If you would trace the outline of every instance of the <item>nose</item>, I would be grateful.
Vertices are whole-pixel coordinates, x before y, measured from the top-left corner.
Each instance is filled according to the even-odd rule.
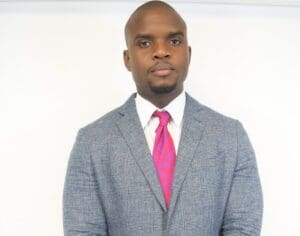
[[[153,53],[153,59],[165,59],[170,57],[171,55],[170,51],[167,45],[166,45],[162,43],[157,43],[154,48]]]

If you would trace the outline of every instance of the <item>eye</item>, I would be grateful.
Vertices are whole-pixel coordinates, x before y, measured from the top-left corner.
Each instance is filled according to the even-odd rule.
[[[179,39],[175,38],[174,38],[170,40],[170,44],[173,46],[176,46],[180,44],[181,42]]]
[[[142,39],[144,40],[139,40],[137,43],[137,45],[141,48],[146,48],[150,46],[151,44],[152,43],[148,40]]]

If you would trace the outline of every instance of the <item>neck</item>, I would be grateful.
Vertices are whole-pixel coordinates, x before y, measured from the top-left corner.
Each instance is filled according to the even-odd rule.
[[[152,96],[146,96],[143,94],[139,93],[141,96],[150,102],[154,105],[159,108],[163,108],[165,107],[179,95],[183,90],[179,91],[181,92],[172,93],[160,94],[156,94]]]
[[[152,99],[148,99],[149,101],[157,107],[159,108],[163,108],[167,106],[173,99],[176,99],[174,98],[156,98]]]

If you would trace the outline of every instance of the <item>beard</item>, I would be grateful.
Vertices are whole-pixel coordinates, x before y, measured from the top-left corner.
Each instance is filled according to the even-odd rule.
[[[174,83],[174,84],[167,86],[158,86],[160,87],[152,86],[150,84],[150,88],[152,92],[158,95],[166,94],[170,93],[175,90],[175,89],[177,85],[177,83]]]

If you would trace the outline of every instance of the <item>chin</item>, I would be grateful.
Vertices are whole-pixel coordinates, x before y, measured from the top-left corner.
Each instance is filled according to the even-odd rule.
[[[176,89],[177,84],[173,84],[175,85],[164,86],[154,87],[155,86],[151,87],[151,91],[154,93],[159,95],[164,94],[168,94],[172,92]]]

